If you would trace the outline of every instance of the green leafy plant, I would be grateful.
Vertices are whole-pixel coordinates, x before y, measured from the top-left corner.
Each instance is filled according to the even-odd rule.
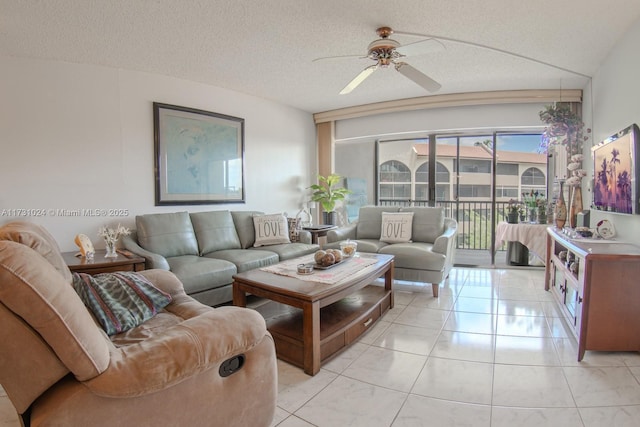
[[[333,212],[337,201],[345,199],[346,195],[351,193],[351,191],[342,187],[334,187],[340,182],[342,178],[340,175],[332,174],[325,177],[318,175],[319,184],[315,184],[307,187],[313,191],[310,201],[319,202],[325,212]]]

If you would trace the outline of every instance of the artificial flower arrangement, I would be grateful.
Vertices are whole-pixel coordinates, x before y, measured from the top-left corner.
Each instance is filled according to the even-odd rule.
[[[591,129],[584,129],[584,124],[581,119],[576,113],[572,112],[569,106],[564,104],[555,104],[547,106],[544,110],[539,112],[540,120],[547,125],[542,134],[541,143],[538,150],[540,152],[548,152],[549,146],[554,145],[562,145],[566,147],[567,153],[571,156],[575,154],[581,154],[583,151],[583,145],[590,137],[584,133],[590,134]]]
[[[116,257],[116,246],[117,242],[121,236],[130,234],[130,230],[119,224],[116,228],[111,228],[103,226],[99,228],[98,232],[98,236],[103,238],[105,242],[106,249],[106,253],[105,257]]]
[[[537,208],[540,206],[540,202],[546,204],[546,200],[543,195],[543,194],[539,192],[532,189],[529,193],[522,193],[523,199],[526,206],[531,209],[533,208]]]

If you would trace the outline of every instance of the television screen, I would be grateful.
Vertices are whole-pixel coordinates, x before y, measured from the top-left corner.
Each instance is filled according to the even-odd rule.
[[[637,125],[634,124],[608,138],[592,148],[592,155],[594,162],[593,209],[619,213],[635,214],[639,212],[637,185],[638,167],[636,159],[639,133]]]

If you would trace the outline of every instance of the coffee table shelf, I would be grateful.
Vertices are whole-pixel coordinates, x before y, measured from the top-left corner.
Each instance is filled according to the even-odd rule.
[[[341,350],[347,347],[374,325],[377,320],[391,308],[391,292],[380,286],[370,285],[341,300],[320,309],[320,355],[321,363],[325,362]],[[266,319],[268,328],[274,339],[278,356],[281,359],[300,367],[304,367],[304,347],[302,321],[304,312],[300,309],[271,301],[256,308]]]

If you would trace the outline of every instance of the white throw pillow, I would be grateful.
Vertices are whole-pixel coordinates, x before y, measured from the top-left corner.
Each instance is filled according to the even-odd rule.
[[[381,234],[380,241],[388,243],[404,243],[411,242],[413,217],[414,213],[412,212],[404,212],[396,213],[382,212],[382,219]]]
[[[253,217],[255,232],[255,240],[254,247],[257,247],[277,244],[290,243],[287,218],[282,214],[272,214],[270,215],[254,215]]]

